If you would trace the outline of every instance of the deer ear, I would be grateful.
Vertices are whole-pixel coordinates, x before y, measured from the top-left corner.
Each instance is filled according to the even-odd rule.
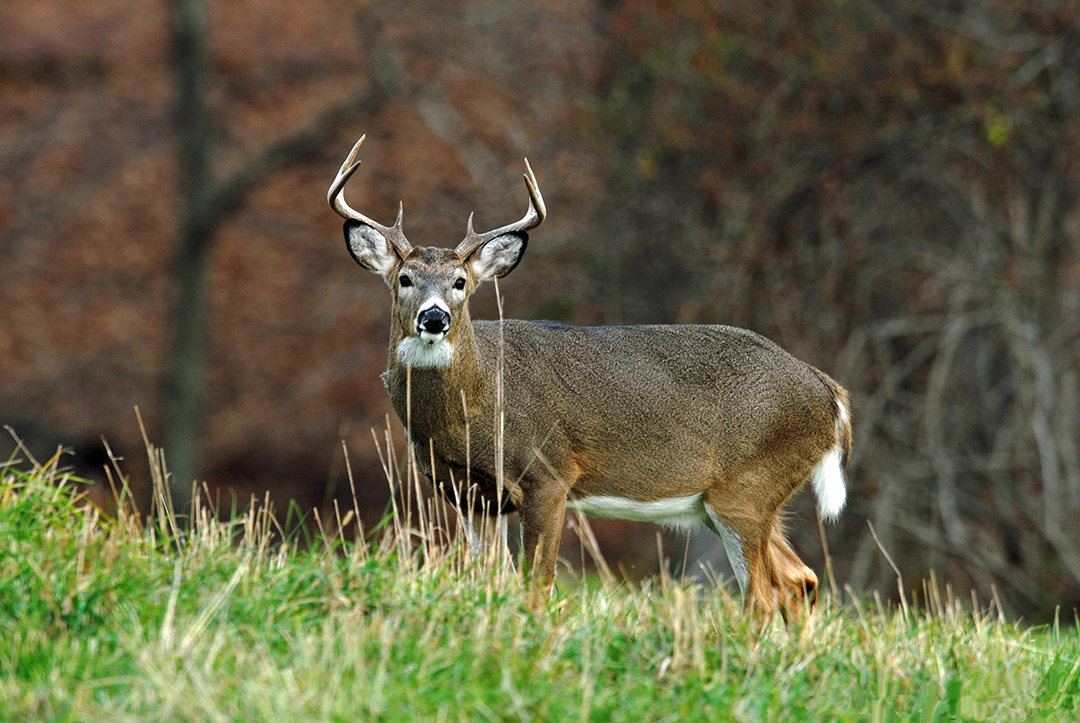
[[[513,232],[498,236],[484,244],[471,254],[468,261],[473,272],[480,282],[507,275],[517,266],[523,256],[528,240],[528,234],[524,232]]]
[[[344,234],[349,252],[356,262],[364,268],[384,276],[396,265],[399,259],[396,252],[383,234],[372,227],[356,220],[350,219],[344,223]]]

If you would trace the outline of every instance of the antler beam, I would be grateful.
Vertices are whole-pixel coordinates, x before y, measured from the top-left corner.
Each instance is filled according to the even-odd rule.
[[[466,238],[454,249],[460,258],[465,259],[479,247],[492,239],[504,234],[516,232],[525,232],[539,226],[544,220],[547,214],[546,207],[535,177],[527,159],[525,159],[525,171],[524,178],[530,197],[530,206],[523,218],[517,222],[480,234],[475,233],[473,226],[473,214],[469,215]]]
[[[329,204],[342,218],[355,220],[370,226],[380,232],[393,246],[401,258],[407,257],[412,250],[412,246],[405,237],[402,230],[403,208],[400,203],[397,217],[393,226],[385,226],[362,214],[349,206],[344,197],[344,186],[362,163],[356,157],[366,137],[365,133],[356,143],[340,168],[334,181],[329,188],[327,198]]]

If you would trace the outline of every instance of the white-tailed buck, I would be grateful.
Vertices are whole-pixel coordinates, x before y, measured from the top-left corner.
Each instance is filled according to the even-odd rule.
[[[725,326],[673,326],[575,327],[549,322],[471,320],[467,302],[480,283],[512,272],[524,254],[529,232],[545,219],[545,205],[527,160],[525,178],[531,205],[521,221],[484,233],[475,233],[470,215],[465,238],[455,249],[411,246],[402,232],[400,209],[394,226],[383,226],[348,206],[342,189],[357,168],[362,137],[346,158],[328,192],[328,202],[343,218],[348,251],[361,266],[382,276],[393,294],[389,359],[384,381],[399,418],[406,424],[422,470],[454,502],[475,498],[490,512],[519,511],[527,572],[543,592],[550,591],[567,507],[592,515],[680,526],[704,524],[722,539],[747,607],[766,620],[779,608],[786,619],[816,598],[817,578],[787,543],[778,516],[781,506],[803,483],[811,482],[823,518],[835,519],[845,502],[844,470],[851,443],[848,393],[829,377],[751,331]]]

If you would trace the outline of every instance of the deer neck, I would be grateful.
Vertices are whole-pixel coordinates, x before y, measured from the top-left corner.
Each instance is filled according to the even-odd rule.
[[[467,315],[446,340],[452,346],[452,357],[449,363],[441,366],[414,366],[408,363],[410,357],[408,353],[401,353],[402,344],[416,338],[403,329],[395,329],[391,335],[388,370],[384,378],[386,386],[400,420],[410,429],[413,440],[426,445],[430,438],[438,446],[440,439],[459,440],[468,421],[475,421],[490,404],[490,386],[485,379],[478,347],[471,322]]]

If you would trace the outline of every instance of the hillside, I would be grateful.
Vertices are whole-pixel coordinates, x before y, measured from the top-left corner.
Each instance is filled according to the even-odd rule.
[[[933,596],[927,609],[883,610],[867,601],[826,602],[808,625],[756,634],[726,592],[682,585],[663,577],[644,586],[565,580],[546,610],[528,612],[519,580],[487,561],[469,562],[462,549],[445,549],[431,536],[416,548],[402,544],[401,527],[386,527],[380,543],[369,548],[320,539],[302,550],[270,544],[268,520],[253,515],[228,524],[203,521],[186,540],[173,536],[167,517],[156,529],[141,529],[132,519],[105,525],[56,490],[56,481],[47,473],[5,479],[0,505],[0,712],[6,721],[226,720],[267,721],[535,720],[958,721],[1068,721],[1080,713],[1080,641],[1074,628],[1021,629],[1003,620],[995,608],[970,610],[960,601]]]

